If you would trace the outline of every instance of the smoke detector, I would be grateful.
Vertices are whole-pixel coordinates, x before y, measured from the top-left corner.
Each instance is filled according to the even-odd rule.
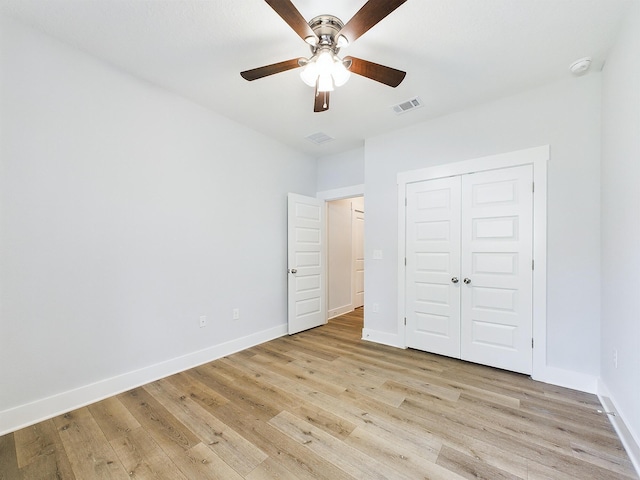
[[[577,76],[584,75],[589,69],[591,65],[592,61],[591,57],[584,57],[574,62],[570,65],[569,69],[571,73]]]

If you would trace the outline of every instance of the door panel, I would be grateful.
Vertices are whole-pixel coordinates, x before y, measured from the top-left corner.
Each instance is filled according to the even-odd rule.
[[[353,210],[353,249],[354,269],[353,267],[354,281],[353,309],[364,306],[364,212],[357,210]]]
[[[293,334],[326,323],[325,305],[324,256],[323,243],[325,235],[324,206],[324,201],[291,193],[288,196],[288,333]]]
[[[524,373],[531,373],[532,363],[532,258],[533,238],[532,223],[533,219],[532,166],[523,166],[466,175],[462,176],[462,277],[471,283],[461,283],[461,359]]]
[[[460,275],[460,195],[461,181],[459,177],[443,179],[431,180],[408,185],[406,194],[407,202],[406,212],[407,216],[406,248],[407,256],[406,283],[407,287],[406,338],[407,346],[449,356],[460,358],[460,283],[452,283],[452,278]]]

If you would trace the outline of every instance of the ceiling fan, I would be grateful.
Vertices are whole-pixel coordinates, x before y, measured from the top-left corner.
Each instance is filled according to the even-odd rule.
[[[250,81],[303,66],[301,77],[304,82],[315,89],[314,112],[326,111],[329,107],[329,96],[334,87],[343,85],[349,78],[351,72],[393,87],[399,86],[407,72],[350,56],[342,58],[338,57],[339,50],[353,42],[408,0],[370,0],[345,24],[333,15],[320,15],[307,22],[290,0],[265,0],[278,15],[310,46],[312,54],[310,58],[297,58],[241,72],[243,78]]]

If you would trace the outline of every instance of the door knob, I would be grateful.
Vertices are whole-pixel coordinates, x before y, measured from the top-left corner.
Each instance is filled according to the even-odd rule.
[[[451,280],[452,283],[457,284],[459,281],[460,280],[456,277],[452,277]]]
[[[297,273],[297,269],[293,268],[295,269],[290,269],[289,271],[291,272],[289,273],[295,274]]]
[[[465,278],[464,277],[463,282],[468,285],[469,284],[471,283],[471,279],[469,278]]]

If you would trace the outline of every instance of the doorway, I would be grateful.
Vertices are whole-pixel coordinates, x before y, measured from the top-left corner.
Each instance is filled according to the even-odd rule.
[[[327,201],[327,311],[329,319],[345,314],[363,306],[364,300],[364,196],[358,196]]]

